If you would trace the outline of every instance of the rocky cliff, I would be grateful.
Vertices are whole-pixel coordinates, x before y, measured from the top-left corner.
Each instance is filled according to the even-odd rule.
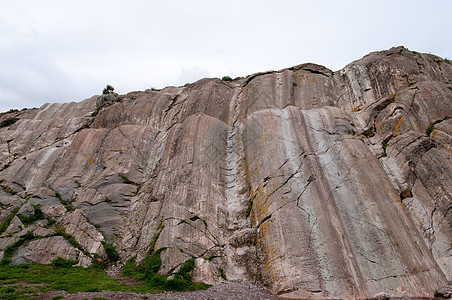
[[[1,207],[0,250],[28,237],[11,255],[11,264],[34,262],[47,263],[57,257],[76,259],[85,267],[94,260],[106,260],[105,245],[115,245],[122,262],[135,255],[138,262],[145,256],[151,244],[161,251],[162,264],[160,272],[174,271],[190,258],[196,258],[193,280],[214,283],[226,279],[239,279],[260,284],[277,293],[292,293],[310,297],[370,297],[382,291],[392,295],[429,295],[452,279],[452,66],[448,60],[398,47],[382,52],[372,53],[336,72],[314,64],[304,64],[279,71],[265,72],[229,81],[206,79],[184,86],[118,95],[95,96],[79,103],[46,104],[40,108],[5,113],[0,116]]]

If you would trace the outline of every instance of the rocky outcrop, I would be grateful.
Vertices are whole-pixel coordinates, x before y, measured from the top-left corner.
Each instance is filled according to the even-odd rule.
[[[47,104],[38,109],[11,112],[0,115],[0,159],[2,163],[0,201],[2,208],[0,250],[5,250],[31,231],[35,238],[25,242],[12,254],[12,263],[36,262],[47,263],[57,257],[78,259],[80,265],[90,265],[92,260],[106,260],[105,243],[115,244],[122,262],[135,255],[138,262],[143,259],[152,244],[155,249],[161,249],[162,273],[172,272],[192,258],[196,259],[193,279],[211,284],[229,278],[259,283],[277,294],[291,293],[307,297],[371,297],[378,294],[422,296],[429,295],[452,279],[452,118],[452,66],[448,60],[398,47],[382,52],[372,53],[336,72],[317,65],[305,64],[279,71],[260,73],[228,82],[217,79],[204,79],[190,85],[120,95],[96,96],[79,103]]]

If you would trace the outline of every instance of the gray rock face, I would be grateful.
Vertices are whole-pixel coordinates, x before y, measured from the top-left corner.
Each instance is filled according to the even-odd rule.
[[[1,220],[10,222],[0,238],[0,250],[4,250],[29,230],[41,238],[25,243],[13,254],[13,263],[37,262],[48,263],[56,257],[79,259],[79,265],[89,265],[92,259],[106,259],[103,240],[116,245],[122,261],[136,255],[138,261],[143,259],[154,240],[156,249],[165,248],[161,253],[163,273],[178,267],[191,258],[196,258],[193,279],[210,283],[222,281],[223,271],[227,278],[256,282],[279,294],[291,293],[301,297],[431,296],[436,288],[447,285],[452,278],[452,64],[438,57],[398,48],[372,53],[336,72],[309,63],[282,70],[256,74],[229,82],[207,78],[183,87],[169,87],[159,91],[134,92],[124,95],[95,96],[79,103],[47,104],[40,108],[0,115],[0,160],[4,166],[0,174]],[[22,224],[16,214],[31,217],[37,214],[36,206],[47,221]],[[67,242],[72,236],[79,248]]]
[[[72,247],[63,237],[59,236],[55,236],[31,241],[27,244],[19,248],[13,255],[11,264],[14,265],[35,262],[40,263],[47,264],[51,263],[51,260],[57,257],[61,257],[65,259],[71,259],[73,260],[78,258],[80,251]]]

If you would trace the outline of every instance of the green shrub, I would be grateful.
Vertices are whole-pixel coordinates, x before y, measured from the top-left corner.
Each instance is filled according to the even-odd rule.
[[[381,144],[384,151],[386,151],[387,146],[388,146],[386,142],[384,141],[382,141]]]
[[[123,181],[123,183],[128,184],[133,184],[133,182],[128,179],[125,175],[120,175]]]
[[[63,197],[59,194],[61,193],[55,192],[55,197],[59,199],[61,203],[62,202],[66,202],[61,198]]]
[[[19,209],[19,207],[18,207],[14,209],[13,210],[5,219],[1,224],[0,227],[0,234],[2,234],[9,226],[12,220],[16,214]]]
[[[102,269],[106,269],[108,265],[106,260],[105,260],[97,254],[94,254],[91,261],[92,263],[92,267],[95,268]]]
[[[434,126],[435,125],[431,124],[427,127],[426,132],[426,133],[429,137],[433,131],[434,127]]]
[[[72,211],[73,209],[72,204],[69,202],[64,200],[61,195],[57,192],[55,192],[55,197],[59,199],[59,200],[65,207],[68,211]],[[73,198],[72,200],[74,200]]]
[[[227,280],[226,276],[223,269],[222,268],[218,268],[219,273],[220,271],[220,276],[225,280]]]
[[[155,287],[163,287],[165,284],[167,280],[167,275],[155,274],[149,281],[150,286]]]
[[[157,231],[154,235],[150,243],[148,253],[152,253],[154,251],[155,245],[161,233],[164,228],[164,226],[160,223],[159,227]]]
[[[225,76],[221,78],[223,79],[221,80],[226,81],[233,81],[233,79],[229,76]]]
[[[115,247],[112,243],[104,242],[103,240],[102,244],[104,248],[107,255],[109,261],[113,263],[117,262],[119,260],[119,256],[116,250],[116,245]]]
[[[103,90],[102,94],[107,95],[105,94],[110,94],[114,92],[114,88],[111,85],[107,84],[107,85]]]
[[[180,277],[180,279],[191,281],[192,279],[190,274],[188,273],[190,272],[194,269],[195,263],[195,259],[193,258],[189,258],[191,259],[188,259],[175,275]]]
[[[40,220],[44,218],[43,214],[40,208],[40,207],[39,203],[38,205],[33,205],[34,210],[34,214],[32,216],[28,216],[18,215],[19,218],[24,225],[28,225],[34,222],[35,221]]]
[[[148,253],[142,263],[142,269],[144,273],[146,279],[152,279],[152,278],[159,270],[161,266],[162,262],[160,256],[161,252],[167,249],[168,248],[164,247],[150,253]]]
[[[66,259],[59,257],[55,258],[57,259],[52,260],[52,266],[55,268],[69,268],[78,263],[78,260],[74,260]]]
[[[129,258],[126,262],[122,269],[122,274],[127,276],[131,276],[135,275],[139,273],[139,269],[136,265],[136,256],[132,256],[134,257]]]
[[[160,290],[168,290],[177,291],[203,289],[207,289],[210,286],[203,283],[192,283],[190,273],[194,268],[195,264],[195,258],[188,259],[179,269],[176,273],[173,273],[174,269],[172,269],[166,274],[158,274],[158,273],[162,264],[160,253],[168,248],[164,247],[154,250],[157,241],[164,227],[161,223],[158,229],[151,241],[147,255],[139,266],[136,265],[135,256],[128,259],[122,270],[122,274],[132,276],[136,279],[145,281],[147,286]],[[174,279],[167,279],[170,275],[174,275]]]
[[[434,129],[434,126],[439,123],[449,118],[447,117],[440,120],[437,120],[433,122],[427,127],[426,132],[427,135],[430,136]]]
[[[246,211],[246,215],[247,217],[250,216],[252,209],[253,205],[253,201],[251,199],[248,203]]]
[[[175,278],[174,279],[168,280],[165,281],[163,285],[164,289],[166,290],[177,291],[181,291],[188,290],[191,283],[186,280],[183,280]]]
[[[85,255],[89,255],[89,254],[75,239],[72,235],[66,233],[65,228],[62,226],[61,226],[57,228],[56,233],[56,234],[61,236],[67,240],[72,246],[78,249],[84,253]]]
[[[26,242],[31,240],[35,238],[32,232],[30,230],[17,241],[13,244],[7,247],[4,251],[4,256],[1,262],[0,263],[2,265],[7,265],[11,262],[11,258],[14,252],[22,245]]]

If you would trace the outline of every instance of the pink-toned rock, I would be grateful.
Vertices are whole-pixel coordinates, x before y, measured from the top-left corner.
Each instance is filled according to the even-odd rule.
[[[217,79],[206,79],[181,87],[170,87],[157,91],[132,92],[125,95],[94,96],[79,103],[47,104],[38,109],[0,114],[0,185],[1,223],[18,210],[25,217],[41,210],[43,218],[21,229],[16,215],[2,234],[0,251],[5,249],[29,230],[42,238],[46,233],[58,235],[24,243],[13,255],[13,263],[39,262],[48,263],[57,256],[79,259],[79,265],[89,265],[94,258],[107,258],[102,241],[116,245],[122,262],[135,255],[139,263],[150,250],[161,249],[161,273],[175,272],[190,259],[195,259],[194,280],[213,283],[228,279],[260,283],[275,293],[304,298],[344,298],[431,297],[436,289],[452,279],[452,213],[452,66],[448,60],[399,47],[372,53],[336,72],[314,64],[303,64],[288,69],[259,73],[228,82]],[[66,242],[59,226],[83,248],[83,253]]]

